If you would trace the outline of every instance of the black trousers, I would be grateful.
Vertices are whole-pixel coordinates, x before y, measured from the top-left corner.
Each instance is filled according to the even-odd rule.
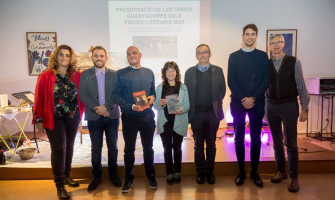
[[[252,170],[256,171],[258,170],[260,154],[261,146],[261,137],[262,121],[264,114],[264,106],[265,102],[263,101],[259,102],[255,102],[255,105],[250,109],[245,109],[240,101],[232,100],[230,105],[231,109],[231,113],[233,117],[233,123],[235,135],[235,149],[237,157],[238,162],[238,166],[240,171],[244,171],[245,165],[245,142],[244,144],[245,136],[245,121],[246,115],[247,113],[249,118],[250,132],[251,143],[250,158],[251,162],[250,163]]]
[[[54,120],[55,126],[54,130],[46,129],[47,136],[50,142],[51,152],[51,160],[52,170],[54,177],[54,181],[57,186],[64,186],[64,177],[70,174],[73,155],[74,143],[80,121],[79,117],[74,118],[65,120],[57,119]]]
[[[219,127],[219,122],[216,117],[214,112],[196,112],[191,122],[191,126],[195,143],[194,150],[194,155],[197,172],[214,172],[214,167],[216,152],[216,141],[217,131]],[[206,159],[204,152],[204,144],[206,141]]]
[[[266,102],[265,106],[265,110],[273,141],[273,146],[275,153],[275,157],[277,168],[277,170],[286,173],[285,162],[285,158],[284,143],[287,148],[287,152],[289,173],[290,178],[298,178],[298,165],[299,157],[297,143],[297,122],[299,115],[299,106],[297,101],[281,104],[275,104]],[[284,130],[284,134],[283,136],[282,123]]]
[[[132,179],[134,178],[134,174],[133,170],[135,158],[134,154],[135,150],[136,140],[138,132],[140,132],[141,141],[143,149],[143,153],[145,168],[146,175],[149,176],[155,174],[154,161],[153,141],[153,137],[155,129],[155,125],[154,114],[150,108],[150,112],[143,116],[127,114],[123,113],[122,116],[122,121],[123,135],[125,143],[124,154],[124,160],[125,166],[126,178]]]
[[[166,172],[167,175],[175,173],[181,173],[182,152],[181,146],[183,141],[183,136],[182,136],[177,133],[173,131],[173,124],[166,123],[164,126],[164,132],[160,134],[160,135],[164,149],[164,158],[165,162]],[[172,154],[172,149],[173,151],[173,157]]]

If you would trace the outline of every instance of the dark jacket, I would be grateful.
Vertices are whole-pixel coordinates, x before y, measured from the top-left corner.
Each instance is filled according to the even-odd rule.
[[[225,95],[226,91],[226,87],[225,80],[222,68],[219,67],[211,64],[209,70],[211,70],[212,76],[212,95],[213,107],[216,117],[220,122],[223,118],[224,120],[224,115],[222,107],[222,101]],[[191,122],[195,114],[196,94],[196,75],[197,65],[190,68],[186,71],[185,76],[184,82],[188,89],[189,93],[190,105],[190,109],[188,113],[189,115],[189,123]]]
[[[96,113],[95,107],[100,106],[97,79],[94,66],[93,68],[87,70],[83,72],[80,80],[79,89],[79,95],[80,99],[85,105],[85,120],[97,120],[101,116]],[[105,69],[105,106],[110,113],[110,119],[118,119],[120,116],[119,106],[113,102],[112,97],[112,87],[114,86],[116,79],[116,71],[106,68]]]

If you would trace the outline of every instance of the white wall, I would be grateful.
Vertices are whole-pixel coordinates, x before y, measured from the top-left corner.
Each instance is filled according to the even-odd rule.
[[[212,1],[212,16],[211,33],[212,63],[222,66],[225,72],[227,72],[227,62],[230,53],[240,48],[242,31],[243,26],[249,23],[254,23],[259,27],[259,32],[257,48],[266,51],[266,29],[298,29],[297,48],[297,56],[301,61],[303,68],[305,79],[312,77],[335,77],[335,67],[332,61],[335,52],[334,48],[335,42],[335,38],[333,34],[335,30],[334,24],[335,18],[335,1],[331,0],[322,0],[318,1],[308,0],[284,0],[278,1],[268,0],[266,1],[262,0],[244,1],[246,0],[224,1]],[[317,110],[317,97],[312,96],[310,101],[313,108],[310,112],[310,116],[309,129],[316,130]],[[298,132],[303,133],[306,131],[306,123],[298,123]],[[230,90],[224,101],[225,110],[229,109]],[[325,107],[324,117],[326,117],[327,112]],[[311,127],[311,120],[314,120],[313,127]]]
[[[335,71],[332,60],[334,54],[335,36],[334,38],[335,28],[334,24],[335,16],[335,0],[284,0],[280,1],[266,0],[255,0],[251,1],[243,0],[211,0],[211,47],[213,55],[211,62],[222,67],[226,76],[228,58],[230,53],[240,48],[242,31],[243,26],[249,23],[254,23],[259,27],[258,49],[266,51],[266,29],[298,29],[297,50],[297,55],[302,62],[305,78],[322,76],[335,77]],[[34,91],[37,77],[28,75],[26,32],[57,32],[58,44],[68,44],[77,52],[87,52],[90,46],[103,45],[109,52],[108,4],[108,0],[73,0],[69,1],[63,0],[31,0],[27,1],[13,0],[0,0],[0,57],[1,61],[0,68],[0,94],[8,94],[10,100],[15,101],[10,94],[27,90]],[[230,94],[229,89],[223,104],[225,111],[229,108]],[[299,123],[299,132],[304,132],[306,128],[306,123]],[[316,108],[309,112],[313,115],[313,119],[317,117]],[[318,101],[313,98],[311,104],[315,105]],[[26,130],[33,130],[28,124]],[[191,61],[190,66],[196,64]]]

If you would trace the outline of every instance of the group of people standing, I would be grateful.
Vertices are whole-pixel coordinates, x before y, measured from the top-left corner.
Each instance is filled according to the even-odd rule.
[[[175,62],[166,62],[162,69],[162,83],[155,88],[154,74],[151,70],[142,66],[140,62],[142,55],[137,47],[131,45],[126,52],[129,66],[116,72],[106,67],[107,53],[103,47],[97,45],[92,51],[92,59],[94,67],[81,73],[76,70],[75,54],[72,48],[66,45],[58,46],[50,58],[48,70],[41,73],[37,81],[35,93],[34,119],[40,132],[44,127],[51,145],[51,164],[58,195],[61,200],[71,198],[64,186],[78,187],[79,183],[70,177],[71,165],[75,137],[84,109],[91,140],[91,158],[93,178],[88,187],[89,191],[95,190],[101,182],[102,172],[101,157],[104,132],[108,149],[108,171],[109,179],[115,187],[122,187],[122,192],[130,192],[134,179],[134,169],[136,137],[139,131],[143,149],[144,165],[150,188],[154,189],[158,187],[155,176],[153,138],[156,127],[152,106],[157,110],[157,133],[161,138],[164,149],[164,156],[168,185],[181,181],[182,142],[187,133],[188,126],[190,122],[194,140],[194,159],[198,174],[196,178],[197,183],[202,184],[206,181],[210,184],[215,184],[214,167],[216,152],[216,139],[220,121],[224,118],[222,102],[226,92],[226,85],[222,68],[210,63],[211,53],[209,45],[201,44],[195,49],[198,64],[187,69],[183,85],[179,68]],[[265,113],[273,138],[278,173],[270,180],[276,184],[287,178],[285,167],[284,141],[288,149],[289,181],[288,191],[295,192],[299,191],[298,176],[297,119],[304,122],[307,118],[309,98],[304,81],[300,61],[296,58],[283,53],[284,41],[283,35],[271,35],[269,44],[273,57],[269,60],[266,53],[255,48],[258,30],[255,24],[248,24],[243,29],[243,47],[230,55],[228,65],[228,85],[231,91],[231,113],[234,119],[235,145],[239,171],[235,181],[235,185],[242,185],[246,176],[244,163],[245,157],[244,139],[245,135],[245,118],[247,113],[250,121],[251,151],[251,168],[250,177],[258,187],[264,187],[258,171],[261,143],[262,120]],[[124,151],[125,179],[123,184],[117,175],[118,135],[120,112],[121,107],[122,131],[125,144]],[[132,93],[145,90],[150,107],[137,106]],[[168,113],[166,96],[178,94],[180,109]],[[302,109],[299,118],[298,94]],[[282,131],[282,122],[284,126],[284,137]]]

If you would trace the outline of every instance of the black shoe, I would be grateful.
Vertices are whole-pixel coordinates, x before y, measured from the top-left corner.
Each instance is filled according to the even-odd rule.
[[[200,184],[204,184],[205,180],[205,173],[203,172],[199,172],[196,178],[197,183]]]
[[[92,191],[95,190],[102,181],[101,182],[101,178],[94,177],[90,184],[88,186],[88,191]]]
[[[157,182],[155,178],[155,175],[154,174],[150,174],[152,175],[148,176],[149,186],[151,189],[157,189],[158,187]]]
[[[250,173],[250,177],[253,181],[254,179],[254,184],[259,187],[263,187],[263,182],[260,177],[257,171],[256,172],[252,172]]]
[[[126,193],[130,191],[133,183],[133,179],[126,178],[124,184],[122,188],[122,193]]]
[[[169,174],[167,177],[166,183],[167,182],[169,184],[173,184],[175,181],[173,174]]]
[[[174,181],[177,183],[181,182],[181,174],[177,172],[177,173],[174,174]]]
[[[206,175],[207,182],[210,184],[214,184],[215,182],[215,177],[212,172],[207,172]]]
[[[65,186],[66,185],[68,185],[70,187],[79,187],[80,186],[78,182],[73,180],[70,176],[66,176],[64,179]]]
[[[237,176],[235,180],[235,184],[238,186],[239,186],[243,184],[245,179],[246,179],[246,172],[244,171],[239,171]]]
[[[109,176],[109,181],[111,181],[115,187],[121,187],[122,186],[122,182],[121,179],[116,175],[118,174],[113,174],[110,178]]]
[[[56,186],[57,188],[57,194],[59,198],[59,199],[63,199],[65,200],[70,199],[70,195],[69,194],[64,186]]]

